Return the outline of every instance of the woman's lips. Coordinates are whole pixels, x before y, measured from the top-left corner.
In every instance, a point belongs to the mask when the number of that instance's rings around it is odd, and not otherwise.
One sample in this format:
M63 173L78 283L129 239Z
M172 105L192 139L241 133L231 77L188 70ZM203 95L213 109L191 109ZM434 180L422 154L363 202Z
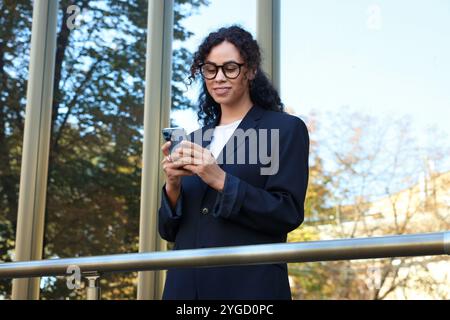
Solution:
M232 89L229 87L225 87L221 88L217 88L213 89L216 94L219 95L225 95Z

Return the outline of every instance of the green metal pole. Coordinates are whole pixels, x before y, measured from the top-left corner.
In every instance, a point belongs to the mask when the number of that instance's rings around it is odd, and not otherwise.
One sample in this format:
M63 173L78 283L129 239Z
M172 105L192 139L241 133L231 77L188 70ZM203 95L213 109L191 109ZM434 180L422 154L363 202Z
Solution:
M148 4L148 24L147 47L145 103L144 108L144 131L143 164L141 187L140 225L139 252L150 252L164 250L167 244L158 236L157 213L160 202L161 190L163 183L163 177L160 166L161 155L160 148L162 143L161 128L169 125L169 119L171 103L171 78L173 26L173 0L150 0ZM138 299L160 299L164 280L164 272L140 272L138 278Z
M28 86L21 172L18 216L16 236L15 261L39 260L42 258L45 208L51 120L56 42L58 0L40 0L34 1ZM39 299L39 277L30 279L17 279L13 281L12 299Z

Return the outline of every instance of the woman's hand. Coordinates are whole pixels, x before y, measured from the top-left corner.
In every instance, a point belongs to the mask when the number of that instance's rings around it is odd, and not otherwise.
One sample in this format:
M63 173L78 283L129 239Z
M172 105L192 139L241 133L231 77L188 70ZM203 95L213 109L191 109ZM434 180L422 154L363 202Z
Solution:
M172 156L175 165L183 166L183 169L187 170L193 174L197 175L207 184L216 190L223 191L226 173L220 168L211 152L207 149L205 149L198 145L185 140L173 151Z
M183 165L177 164L171 158L169 149L171 142L169 141L162 146L161 149L165 158L161 161L166 178L166 192L168 193L174 191L179 193L181 186L181 176L192 176L193 174L192 172L183 168Z

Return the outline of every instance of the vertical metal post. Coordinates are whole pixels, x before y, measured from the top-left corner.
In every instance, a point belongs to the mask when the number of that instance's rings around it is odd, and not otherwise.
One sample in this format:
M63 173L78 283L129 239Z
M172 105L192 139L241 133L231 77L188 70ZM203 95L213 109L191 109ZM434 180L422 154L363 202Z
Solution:
M157 215L160 200L162 184L162 176L160 168L160 147L162 143L161 130L163 126L168 126L171 102L172 45L173 35L173 0L149 0L148 17L146 76L146 84L144 114L144 130L143 165L141 187L140 222L139 252L146 252L157 251L165 248L165 242L161 240L158 234ZM164 277L164 272L139 272L138 283L138 299L159 299L161 295Z
M86 278L87 282L86 292L87 296L87 300L100 300L100 288L99 284L100 278L100 274L96 273L91 273L93 274L84 274L83 276Z
M42 256L43 246L44 221L47 180L52 105L57 25L57 16L58 0L40 0L34 2L29 72L27 92L27 100L22 158L18 215L16 235L15 261L40 260ZM13 279L12 299L39 299L39 277L30 279Z
M280 90L280 46L281 0L257 0L257 39L263 54L263 62L262 60L263 69L268 75L272 81L273 84L278 91Z
M443 239L444 245L444 252L448 255L450 255L450 230L449 232L445 232L444 235L444 241Z

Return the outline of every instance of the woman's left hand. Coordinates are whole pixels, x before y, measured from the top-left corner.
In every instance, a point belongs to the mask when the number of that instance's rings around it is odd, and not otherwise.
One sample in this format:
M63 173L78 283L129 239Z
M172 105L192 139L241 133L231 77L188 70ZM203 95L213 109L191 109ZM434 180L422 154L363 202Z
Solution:
M218 165L215 158L209 150L201 147L201 146L186 140L181 142L179 146L174 150L171 156L173 160L174 164L184 164L183 169L188 170L197 175L207 184L216 190L223 191L226 173Z

